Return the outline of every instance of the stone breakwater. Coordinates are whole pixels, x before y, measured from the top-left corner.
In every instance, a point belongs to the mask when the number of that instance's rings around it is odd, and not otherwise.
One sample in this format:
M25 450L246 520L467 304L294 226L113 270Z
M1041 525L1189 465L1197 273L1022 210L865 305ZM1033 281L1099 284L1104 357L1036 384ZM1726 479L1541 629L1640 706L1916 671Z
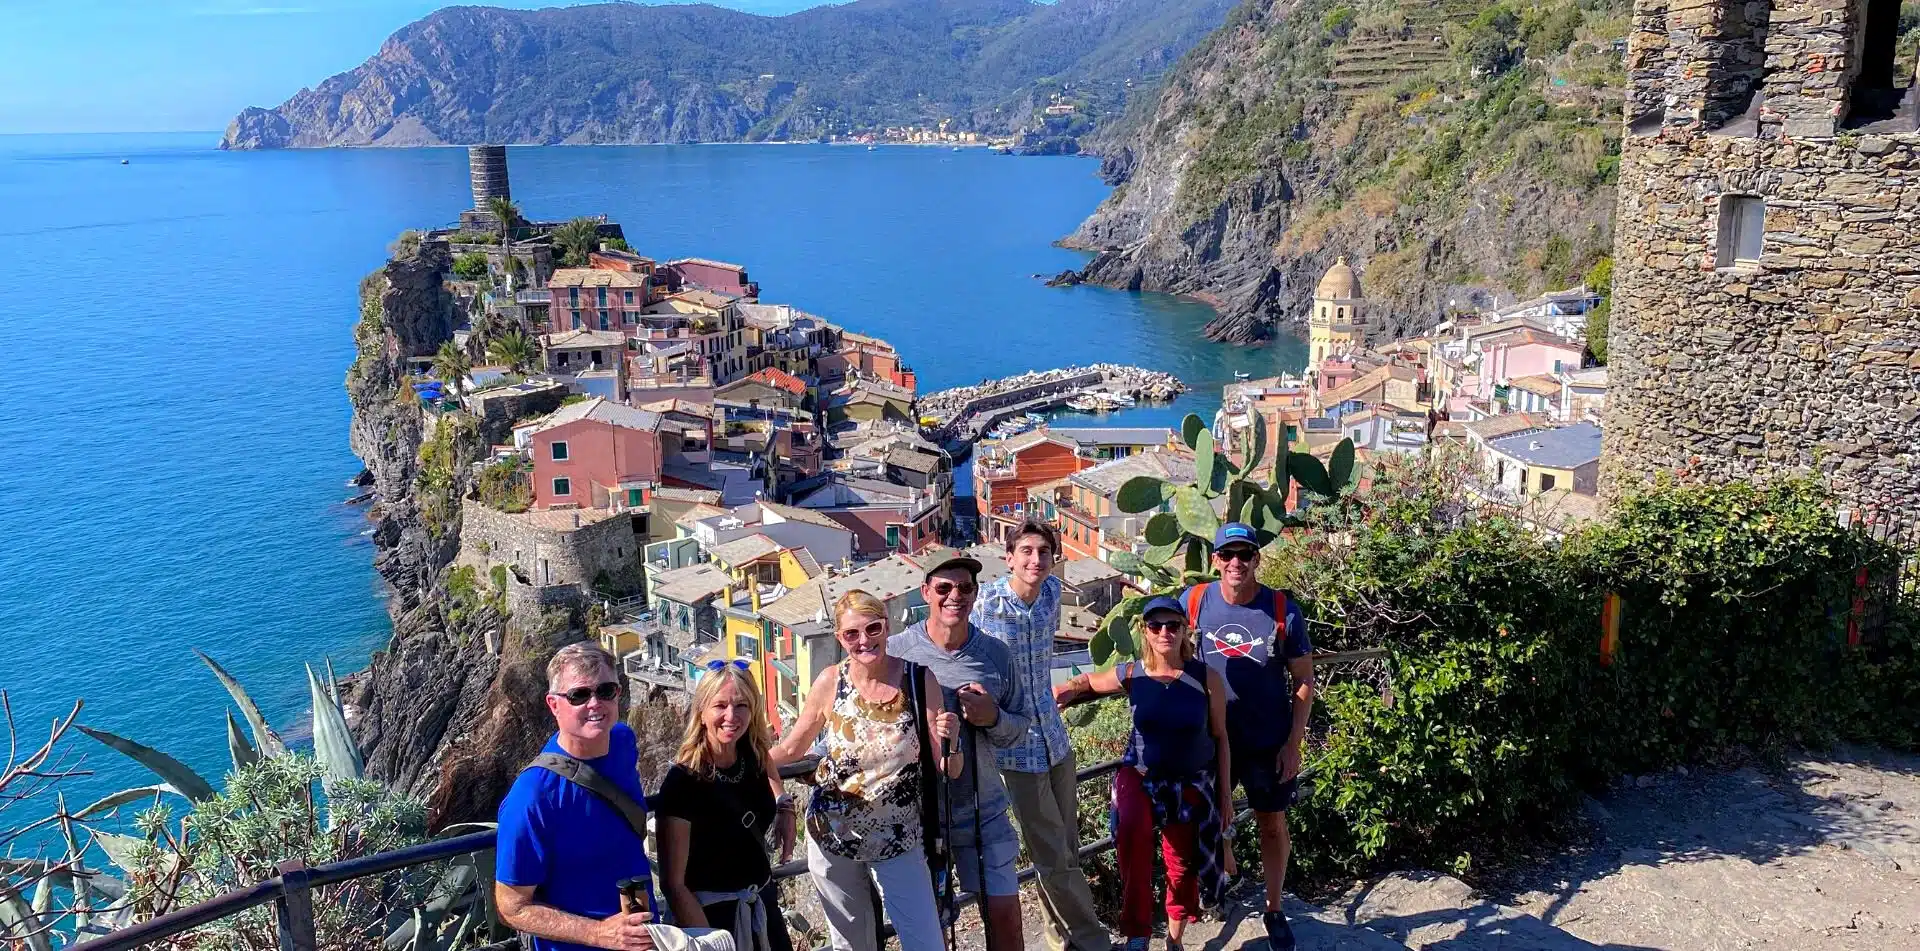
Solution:
M1018 375L940 391L922 397L918 404L921 417L933 417L944 427L979 413L1028 400L1090 387L1148 402L1167 402L1190 388L1171 374L1125 365L1100 363L1045 371L1032 371Z

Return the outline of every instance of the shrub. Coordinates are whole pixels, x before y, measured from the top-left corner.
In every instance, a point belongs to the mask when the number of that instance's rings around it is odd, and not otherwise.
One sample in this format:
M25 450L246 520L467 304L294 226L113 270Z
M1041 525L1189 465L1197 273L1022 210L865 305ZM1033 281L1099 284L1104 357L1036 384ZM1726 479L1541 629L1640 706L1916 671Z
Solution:
M532 503L530 471L522 460L508 459L489 465L481 470L476 483L479 498L485 504L499 511L511 513L525 512ZM504 579L495 583L495 589L504 591Z
M461 254L455 260L452 266L454 273L460 277L469 280L477 280L485 276L488 271L488 262L485 253L475 251Z
M1576 797L1621 775L1663 769L1740 750L1769 750L1842 738L1911 745L1920 719L1920 675L1909 604L1896 604L1878 643L1848 647L1847 635L1856 571L1890 572L1897 555L1838 524L1829 498L1810 482L1653 489L1620 503L1610 518L1554 543L1511 518L1466 510L1448 481L1464 474L1442 459L1377 468L1358 504L1323 542L1282 542L1264 568L1267 581L1293 588L1311 613L1320 646L1385 648L1387 661L1325 674L1304 801L1292 814L1302 874L1309 880L1358 873L1386 863L1466 868L1503 844L1537 833ZM1601 607L1610 592L1623 604L1618 646L1602 657Z

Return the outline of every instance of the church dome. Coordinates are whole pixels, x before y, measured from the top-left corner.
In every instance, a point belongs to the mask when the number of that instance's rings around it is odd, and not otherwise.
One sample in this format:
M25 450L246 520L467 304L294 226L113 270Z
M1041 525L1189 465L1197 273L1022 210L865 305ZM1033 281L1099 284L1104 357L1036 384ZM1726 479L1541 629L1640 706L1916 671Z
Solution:
M1363 296L1355 274L1343 255L1328 270L1318 284L1315 293L1316 298L1326 300L1359 299Z

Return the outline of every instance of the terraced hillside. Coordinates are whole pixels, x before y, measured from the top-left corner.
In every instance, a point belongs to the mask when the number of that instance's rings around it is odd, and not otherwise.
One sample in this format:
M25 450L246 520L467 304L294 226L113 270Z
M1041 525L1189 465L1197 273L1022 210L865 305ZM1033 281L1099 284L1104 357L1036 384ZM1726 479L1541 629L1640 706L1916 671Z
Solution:
M1084 276L1100 283L1194 295L1213 302L1221 313L1204 331L1215 338L1248 343L1305 316L1313 285L1338 254L1355 262L1377 314L1394 328L1428 325L1444 308L1574 283L1608 252L1621 117L1627 0L1541 0L1535 3L1391 0L1248 0L1174 71L1153 111L1130 114L1131 134L1103 145L1108 178L1121 186L1066 243L1099 252Z

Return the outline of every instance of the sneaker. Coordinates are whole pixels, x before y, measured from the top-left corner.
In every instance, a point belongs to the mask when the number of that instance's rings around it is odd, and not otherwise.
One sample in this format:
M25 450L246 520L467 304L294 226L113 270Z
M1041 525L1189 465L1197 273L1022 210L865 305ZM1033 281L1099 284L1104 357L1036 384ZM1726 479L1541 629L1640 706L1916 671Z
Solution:
M1297 944L1283 911L1270 910L1263 913L1263 922L1268 936L1270 951L1294 951Z

